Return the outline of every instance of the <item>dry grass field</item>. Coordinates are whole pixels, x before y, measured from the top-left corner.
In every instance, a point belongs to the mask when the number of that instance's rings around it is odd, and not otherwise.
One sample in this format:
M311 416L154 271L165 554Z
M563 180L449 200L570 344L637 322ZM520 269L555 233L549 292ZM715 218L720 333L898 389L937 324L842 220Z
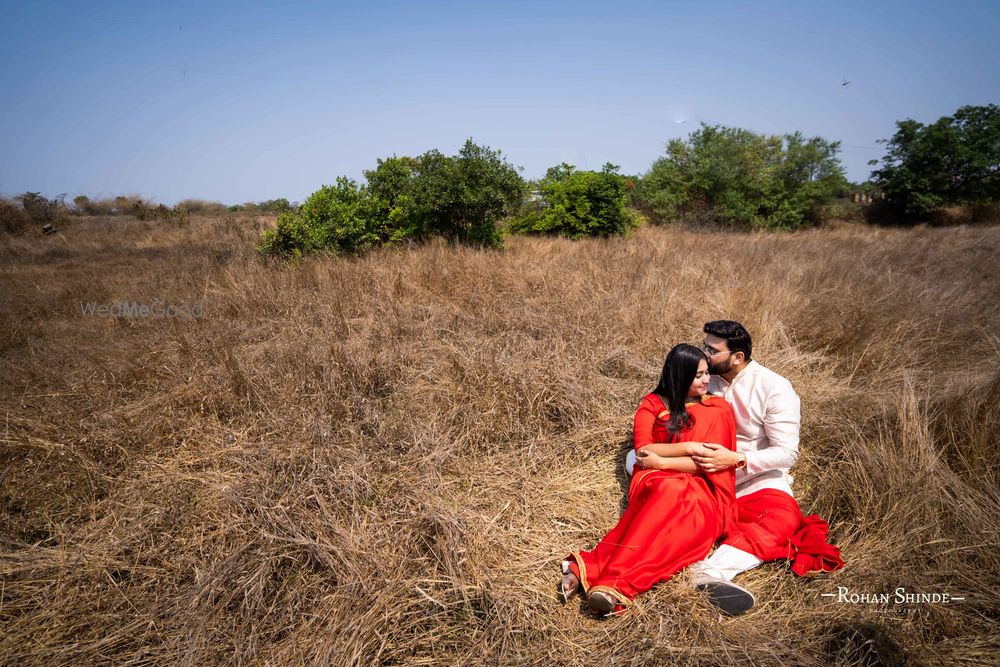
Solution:
M702 233L654 226L614 240L510 239L503 253L437 245L283 265L254 256L262 218L195 219L189 224L94 218L74 222L54 236L0 236L0 663L7 665L487 665L717 665L996 665L1000 644L1000 226L885 229L848 225L789 234ZM804 511L826 516L847 567L822 578L799 579L782 563L764 565L738 579L758 595L758 605L744 617L721 619L683 573L643 596L624 616L602 621L555 599L559 560L572 548L590 548L618 518L626 489L621 470L635 405L652 386L671 344L699 341L702 322L720 318L740 319L755 336L755 359L790 378L803 400L803 437L794 488ZM202 306L201 317L100 317L81 313L81 304L155 301ZM852 593L938 592L966 598L949 604L852 603L822 596L842 586Z

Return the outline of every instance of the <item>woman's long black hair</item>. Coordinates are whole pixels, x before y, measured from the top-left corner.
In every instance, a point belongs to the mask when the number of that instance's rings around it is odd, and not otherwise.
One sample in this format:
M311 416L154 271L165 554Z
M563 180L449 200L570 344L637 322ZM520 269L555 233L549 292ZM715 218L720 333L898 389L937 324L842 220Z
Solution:
M693 424L693 419L684 406L688 392L695 378L700 362L708 359L704 352L698 348L688 344L681 343L672 348L666 358L659 383L653 392L662 397L670 413L670 417L667 428L672 441L676 441L681 430L688 428Z

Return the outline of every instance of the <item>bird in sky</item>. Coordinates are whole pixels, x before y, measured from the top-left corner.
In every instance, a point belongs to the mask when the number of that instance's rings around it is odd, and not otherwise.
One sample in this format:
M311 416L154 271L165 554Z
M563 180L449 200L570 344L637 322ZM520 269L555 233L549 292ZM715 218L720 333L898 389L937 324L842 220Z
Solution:
M846 79L846 77L843 78L842 86L848 86L851 82Z

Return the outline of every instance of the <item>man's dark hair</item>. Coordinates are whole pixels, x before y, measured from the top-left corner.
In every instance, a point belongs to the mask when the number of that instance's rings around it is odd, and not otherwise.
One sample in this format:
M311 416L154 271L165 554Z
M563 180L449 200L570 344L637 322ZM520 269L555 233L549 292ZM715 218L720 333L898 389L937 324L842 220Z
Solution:
M751 361L752 351L752 340L750 335L740 323L728 320L719 320L706 323L703 328L704 333L713 335L726 340L727 346L732 353L743 352L746 362Z

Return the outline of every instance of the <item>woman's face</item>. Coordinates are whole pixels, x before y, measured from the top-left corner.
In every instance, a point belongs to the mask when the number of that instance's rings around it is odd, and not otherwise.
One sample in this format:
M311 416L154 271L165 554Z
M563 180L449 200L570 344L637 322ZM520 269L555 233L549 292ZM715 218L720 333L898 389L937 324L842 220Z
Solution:
M710 377L707 361L703 359L699 363L697 372L688 393L688 398L699 398L707 393Z

